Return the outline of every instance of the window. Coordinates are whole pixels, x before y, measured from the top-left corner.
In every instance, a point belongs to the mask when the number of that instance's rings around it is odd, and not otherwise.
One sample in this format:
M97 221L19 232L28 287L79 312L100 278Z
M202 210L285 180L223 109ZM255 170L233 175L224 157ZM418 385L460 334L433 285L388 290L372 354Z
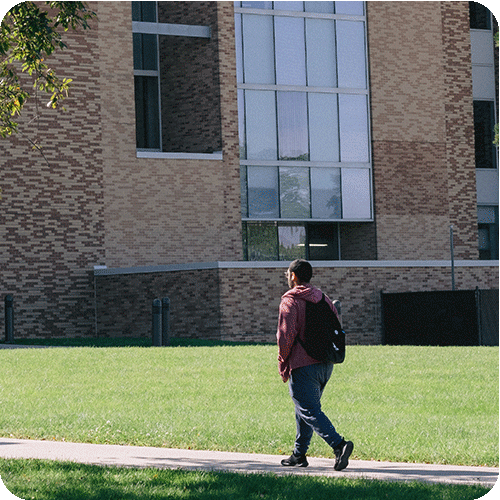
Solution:
M313 222L301 223L263 222L243 222L243 235L246 260L255 261L262 260L267 261L284 260L289 261L299 258L304 258L310 260L339 260L338 224L313 223Z
M476 2L469 2L471 37L472 75L474 108L474 131L476 167L489 169L497 168L497 160L498 154L497 147L493 146L494 134L494 125L497 121L496 115L496 99L497 95L495 79L495 64L494 45L492 25L492 15L488 8Z
M202 9L197 8L196 2L132 2L132 7L137 150L143 152L204 154L222 151L217 42L211 36L211 27L216 26L217 6L215 2L210 2Z
M297 254L321 258L337 258L338 221L372 221L371 159L369 129L369 94L368 87L365 13L364 2L243 2L235 2L235 30L236 36L242 211L244 238L250 260L267 258L271 254L278 258Z
M496 168L496 148L493 143L494 137L494 127L495 121L494 102L490 101L481 101L475 100L473 104L474 106L474 127L475 149L475 154L476 168Z
M498 247L498 207L492 206L478 206L479 256L481 260L496 260L499 258Z
M471 29L478 29L491 30L491 14L488 8L478 2L469 2L470 26Z

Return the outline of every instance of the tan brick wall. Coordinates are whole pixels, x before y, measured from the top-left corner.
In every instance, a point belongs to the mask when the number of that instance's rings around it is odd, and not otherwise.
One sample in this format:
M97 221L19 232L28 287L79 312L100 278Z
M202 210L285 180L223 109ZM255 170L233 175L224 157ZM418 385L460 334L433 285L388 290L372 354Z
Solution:
M476 195L474 163L470 45L467 2L367 2L370 63L372 135L373 143L373 172L375 188L375 209L378 259L440 259L449 257L449 224L455 225L455 256L462 259L477 258Z
M0 142L0 188L0 294L14 294L17 337L90 335L96 332L93 266L97 264L119 267L242 260L233 2L217 2L217 28L223 160L144 159L136 156L133 62L130 2L91 2L89 7L99 14L90 31L64 34L68 49L51 57L51 65L74 80L65 113L41 107L40 121L30 122L34 109L28 106L21 120L20 135ZM445 259L449 257L449 223L455 225L456 259L477 258L471 91L467 2L368 2L368 14L376 225L352 226L342 251L351 258L406 259ZM216 335L215 322L220 321L222 337L242 340L272 340L275 332L277 306L286 286L281 267L268 269L219 269L218 278L209 273L170 274L179 281L174 284L163 276L143 280L142 287L155 293L170 293L185 282L186 309L181 315L208 313L198 306L208 292L215 316L204 326L198 315L183 335ZM441 290L449 287L449 268L318 268L316 283L343 302L351 342L380 342L377 315L380 289L391 291ZM497 267L459 267L456 275L458 289L499 287ZM25 141L26 136L42 140L46 161ZM112 292L134 293L135 280L125 282L130 288ZM0 336L3 329L3 303L0 303ZM128 325L121 333L134 334L135 329ZM104 325L111 325L109 313Z
M382 342L380 296L381 291L388 293L426 291L451 290L451 270L449 266L430 266L424 267L339 267L335 268L321 267L314 268L312 283L319 287L333 299L341 300L343 322L350 344L378 344ZM287 289L284 273L286 267L276 267L247 269L220 269L221 319L222 339L241 341L245 340L275 342L278 308L281 296ZM474 290L477 286L482 289L498 288L498 267L455 267L456 290Z
M239 185L239 166L235 143L237 136L236 101L230 101L235 94L236 82L228 76L228 71L235 71L234 38L231 46L228 23L232 22L232 4L226 1L218 5L219 53L222 68L220 77L222 114L227 113L222 123L223 160L190 160L137 158L135 146L135 122L131 20L131 8L124 8L124 2L99 2L100 22L107 24L100 41L104 49L101 67L103 96L107 112L103 114L103 127L105 168L105 263L110 267L123 267L221 260L239 260L242 254L240 230Z

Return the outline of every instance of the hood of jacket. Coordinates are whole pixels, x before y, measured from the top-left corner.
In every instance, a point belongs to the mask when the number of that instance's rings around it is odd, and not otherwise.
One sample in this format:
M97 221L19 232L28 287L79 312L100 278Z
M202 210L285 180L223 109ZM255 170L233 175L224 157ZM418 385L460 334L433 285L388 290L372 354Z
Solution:
M299 285L287 291L283 296L283 298L287 298L300 299L311 302L316 303L320 301L322 297L322 291L319 289L311 285Z

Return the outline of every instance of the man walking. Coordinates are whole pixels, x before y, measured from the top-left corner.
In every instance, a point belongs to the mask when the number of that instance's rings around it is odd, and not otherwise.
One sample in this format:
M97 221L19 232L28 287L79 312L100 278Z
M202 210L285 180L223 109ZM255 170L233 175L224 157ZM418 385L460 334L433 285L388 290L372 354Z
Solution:
M326 415L322 412L320 400L324 389L332 373L333 363L322 363L310 357L300 343L295 341L297 336L304 340L306 309L306 301L317 303L322 299L322 291L309 284L312 276L312 265L305 260L299 259L291 263L286 274L290 290L281 297L277 335L279 372L284 382L289 381L290 394L294 403L297 429L295 444L292 455L281 462L283 466L293 466L308 467L306 454L314 431L332 447L336 457L334 469L338 471L345 469L348 465L348 460L353 450L353 443L340 436ZM338 314L329 297L324 298L338 317Z

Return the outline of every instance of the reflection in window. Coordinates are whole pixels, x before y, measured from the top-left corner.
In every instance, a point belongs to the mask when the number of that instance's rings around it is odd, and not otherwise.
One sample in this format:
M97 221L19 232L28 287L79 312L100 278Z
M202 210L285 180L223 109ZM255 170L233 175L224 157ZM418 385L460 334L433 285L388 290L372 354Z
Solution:
M309 172L309 168L284 167L280 167L279 171L280 175L280 195L281 217L286 218L298 219L310 217L310 197Z
M311 188L312 210L312 218L337 219L341 219L341 196L340 169L334 168L311 168Z
M248 159L261 160L273 160L277 159L276 118L275 92L261 91L245 91L246 140L246 150Z
M247 242L248 260L255 261L269 261L278 260L277 256L278 252L278 247L276 226L273 224L249 224L247 228Z
M278 226L279 254L279 260L285 260L289 261L301 258L306 258L306 232L304 226Z
M304 258L310 260L339 260L338 229L338 224L308 223L296 224L278 223L244 223L243 225L243 238L246 252L245 259L253 261L269 261L284 260L289 261L299 258Z
M339 258L338 220L363 221L372 219L372 206L366 35L365 2L258 2L235 2L235 20L241 174L242 184L242 214L244 221L244 242L248 247L247 258L257 255L251 248L250 233L256 227L273 227L265 234L274 241L266 248L276 248L275 259L291 259L297 256L326 260Z
M307 108L306 93L300 92L278 92L278 124L279 146L279 160L308 160L308 140L307 117Z
M278 181L277 168L269 167L248 167L247 172L248 196L249 216L257 218L279 218L278 192Z

